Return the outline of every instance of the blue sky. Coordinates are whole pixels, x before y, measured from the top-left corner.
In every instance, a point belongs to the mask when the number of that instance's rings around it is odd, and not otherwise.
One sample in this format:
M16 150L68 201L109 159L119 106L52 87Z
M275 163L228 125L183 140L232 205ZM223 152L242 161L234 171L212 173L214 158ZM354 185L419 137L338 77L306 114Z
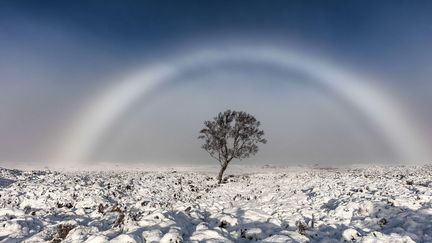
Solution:
M294 49L354 72L373 77L374 83L399 102L399 107L427 141L432 135L432 117L430 110L432 86L430 65L432 61L432 3L424 1L214 1L1 1L0 6L0 131L0 161L45 162L51 160L51 155L83 107L88 106L96 95L109 86L119 82L122 75L153 63L162 63L209 46L230 46L255 45ZM295 71L287 73L264 66L244 64L223 66L194 72L178 78L135 104L106 132L104 141L98 144L88 161L191 163L211 163L195 139L202 120L226 108L236 107L254 113L262 121L270 142L252 162L300 164L298 163L330 163L379 162L395 161L399 158L376 133L372 125L355 110L336 96Z

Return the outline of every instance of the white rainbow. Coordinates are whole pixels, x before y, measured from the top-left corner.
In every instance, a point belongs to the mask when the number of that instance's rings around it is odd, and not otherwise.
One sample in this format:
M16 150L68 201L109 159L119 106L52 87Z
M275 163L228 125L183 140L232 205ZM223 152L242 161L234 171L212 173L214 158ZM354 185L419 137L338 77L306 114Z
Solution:
M313 80L323 85L342 97L362 112L377 129L390 146L397 152L401 160L414 162L429 157L425 144L413 125L400 111L397 104L384 93L373 87L367 79L342 70L336 66L315 58L291 51L261 47L237 47L221 49L206 49L169 62L145 67L122 80L117 82L106 90L83 110L58 149L54 161L59 162L87 162L95 147L117 119L122 116L123 112L139 99L151 93L163 83L173 80L184 72L196 70L205 66L209 66L232 62L249 62L263 63L284 69L297 70L306 74Z

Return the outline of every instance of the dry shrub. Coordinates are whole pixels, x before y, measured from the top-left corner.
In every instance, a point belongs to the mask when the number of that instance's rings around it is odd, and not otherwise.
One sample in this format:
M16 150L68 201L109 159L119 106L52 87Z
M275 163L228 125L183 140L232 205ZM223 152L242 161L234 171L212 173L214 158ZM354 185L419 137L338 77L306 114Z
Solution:
M61 224L57 226L57 232L53 240L51 241L54 243L58 243L65 239L71 230L76 227L75 225L67 224Z

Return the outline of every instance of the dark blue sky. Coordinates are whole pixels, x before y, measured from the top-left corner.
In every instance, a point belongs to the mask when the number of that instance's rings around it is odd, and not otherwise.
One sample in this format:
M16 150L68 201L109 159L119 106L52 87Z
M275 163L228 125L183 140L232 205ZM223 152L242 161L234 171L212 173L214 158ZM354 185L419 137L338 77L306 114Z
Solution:
M49 30L61 30L87 44L122 52L133 52L140 50L175 49L177 45L190 42L191 38L220 38L221 35L230 38L240 37L263 38L270 36L274 39L304 42L307 45L313 45L338 54L342 52L362 60L378 58L384 62L393 60L411 58L416 63L421 56L431 54L421 48L429 46L432 36L432 3L428 1L274 1L196 1L2 1L0 5L1 9L1 25L4 38L11 41L21 41L25 44L44 42L55 42L55 36L45 36L43 32L38 32L38 25Z
M79 109L104 87L116 82L114 78L144 63L170 59L174 55L207 45L260 44L293 48L304 51L331 62L377 78L377 83L399 100L409 115L414 119L425 136L432 135L432 115L430 111L432 84L432 1L426 1L8 1L0 1L0 102L0 160L44 160L59 136ZM349 159L351 154L336 155L327 151L323 157L327 161L332 158ZM184 156L183 161L193 160L193 151ZM136 148L134 160L142 156ZM352 155L353 160L361 160L361 155ZM298 159L309 160L308 156L298 155ZM387 158L392 156L378 155L376 159ZM180 97L174 92L171 97ZM36 143L42 139L47 143ZM319 153L312 159L320 158ZM280 86L274 85L276 91ZM128 137L126 132L121 136ZM168 93L178 88L172 88Z

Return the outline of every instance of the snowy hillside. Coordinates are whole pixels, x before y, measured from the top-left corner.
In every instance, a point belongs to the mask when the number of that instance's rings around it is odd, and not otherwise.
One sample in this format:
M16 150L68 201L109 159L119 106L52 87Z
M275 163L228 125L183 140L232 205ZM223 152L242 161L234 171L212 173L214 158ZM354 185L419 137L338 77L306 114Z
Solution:
M270 242L334 242L347 241L370 242L432 242L432 167L428 166L413 167L375 167L351 169L307 168L262 169L258 172L229 176L224 184L217 186L213 178L214 174L178 171L149 172L139 171L107 172L79 172L27 171L0 169L0 242L41 242L45 241L60 242L245 242L253 241Z

